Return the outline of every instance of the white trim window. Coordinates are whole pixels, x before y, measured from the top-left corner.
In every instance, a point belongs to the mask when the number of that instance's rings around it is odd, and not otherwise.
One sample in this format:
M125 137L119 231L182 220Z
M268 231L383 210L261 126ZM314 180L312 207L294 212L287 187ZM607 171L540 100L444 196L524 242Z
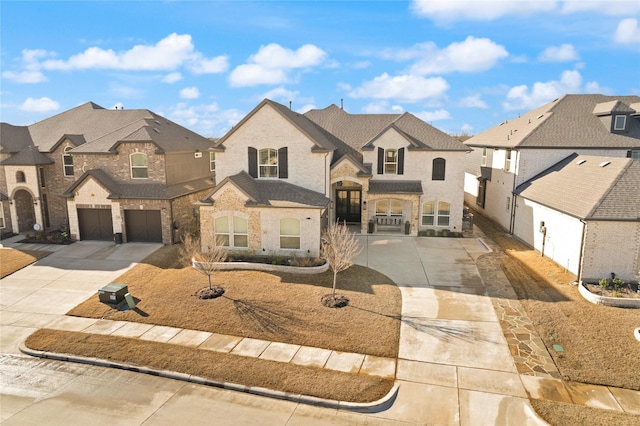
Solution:
M132 179L144 179L148 178L148 164L147 155L143 153L132 153L130 156L130 161L131 175Z
M482 149L482 162L481 164L483 167L487 165L487 149L488 148L484 147Z
M389 200L387 199L376 201L376 216L402 216L403 210L403 205L402 201L393 199Z
M505 153L505 171L510 171L511 167L512 154L512 150L511 149L507 149Z
M398 151L395 149L386 149L384 152L384 174L397 174L398 166Z
M233 248L248 248L248 224L247 219L237 216L220 216L214 220L214 229L216 245Z
M293 218L286 218L280 220L280 249L300 249L300 220Z
M422 217L421 222L422 226L440 226L445 227L450 225L450 204L446 202L442 201L437 202L433 201L427 201L422 204Z
M0 229L4 229L6 227L5 222L4 211L3 204L4 203L0 202Z
M74 177L74 171L73 158L69 151L73 148L70 146L65 147L62 155L63 173L65 177Z
M624 131L626 126L626 115L616 115L614 118L614 131Z
M209 152L210 172L211 170L211 172L215 171L215 152Z
M270 148L259 149L258 162L259 178L278 178L278 150Z

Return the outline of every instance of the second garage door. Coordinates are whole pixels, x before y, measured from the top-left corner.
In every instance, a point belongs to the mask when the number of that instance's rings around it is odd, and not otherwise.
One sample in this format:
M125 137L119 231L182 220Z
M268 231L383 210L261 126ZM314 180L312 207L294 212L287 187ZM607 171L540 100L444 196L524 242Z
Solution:
M113 237L113 227L112 222L111 209L77 209L80 237L81 240L111 240Z
M125 210L125 217L127 241L130 242L162 242L162 237L161 216L159 210Z

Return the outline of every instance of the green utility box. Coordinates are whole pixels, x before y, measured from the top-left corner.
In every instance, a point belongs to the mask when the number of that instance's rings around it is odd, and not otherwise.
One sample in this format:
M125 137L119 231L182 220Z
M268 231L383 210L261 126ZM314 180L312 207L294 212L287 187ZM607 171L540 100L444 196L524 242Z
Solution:
M128 286L124 284L116 283L111 283L98 290L98 294L100 302L111 304L118 304L124 300L124 296L128 293Z

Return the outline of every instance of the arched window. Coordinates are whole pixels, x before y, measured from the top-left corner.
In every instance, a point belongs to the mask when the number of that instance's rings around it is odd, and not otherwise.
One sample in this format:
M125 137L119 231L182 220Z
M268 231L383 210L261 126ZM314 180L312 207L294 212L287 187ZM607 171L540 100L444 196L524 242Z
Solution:
M446 159L442 158L435 158L432 163L432 180L445 180Z
M64 152L62 156L63 169L63 173L65 177L73 177L74 175L73 156L68 152L72 149L71 145L64 148Z
M280 219L280 249L300 249L300 220L293 218Z
M437 221L438 226L449 226L450 220L450 204L446 202L438 202Z
M143 153L133 153L130 157L131 177L135 179L139 179L148 178L148 170L147 155Z
M376 201L376 216L402 216L403 210L403 205L402 201L398 200L387 200L385 199Z
M217 245L236 248L248 248L248 224L246 219L238 216L222 216L215 219L214 223L214 227L216 242Z
M22 171L17 171L16 174L16 182L19 183L25 183L26 181L25 173Z
M435 214L435 204L432 200L427 202L423 203L422 214L422 226L433 226L435 222L434 220Z
M258 157L259 175L262 178L267 177L278 178L278 150L270 148L266 148L261 150L260 148Z

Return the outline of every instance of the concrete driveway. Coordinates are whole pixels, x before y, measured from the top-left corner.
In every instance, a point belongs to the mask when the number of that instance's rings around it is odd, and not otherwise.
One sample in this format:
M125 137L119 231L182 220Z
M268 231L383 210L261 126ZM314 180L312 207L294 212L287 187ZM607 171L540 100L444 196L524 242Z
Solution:
M89 297L94 297L98 288L110 282L159 246L146 244L126 244L118 246L99 242L77 242L0 281L0 352L2 389L0 408L2 424L213 424L319 425L378 424L382 425L433 424L439 425L544 424L531 408L474 259L489 250L476 239L418 238L399 236L380 236L360 235L364 249L356 262L384 273L399 285L403 299L403 316L397 373L400 389L393 407L377 413L360 414L272 399L118 370L29 358L17 353L17 345L34 330L64 319L64 312Z

